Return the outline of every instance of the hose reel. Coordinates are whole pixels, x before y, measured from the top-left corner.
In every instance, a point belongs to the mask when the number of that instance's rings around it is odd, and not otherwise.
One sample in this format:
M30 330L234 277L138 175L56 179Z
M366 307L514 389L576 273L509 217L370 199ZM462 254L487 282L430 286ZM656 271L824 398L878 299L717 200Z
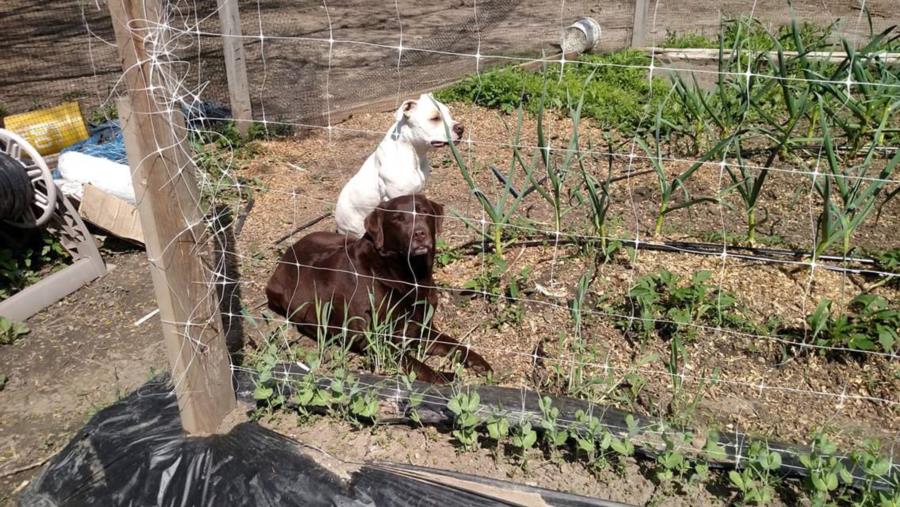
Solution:
M0 219L6 223L21 228L43 227L48 223L56 210L58 189L53 181L51 172L43 158L29 143L16 134L0 128L0 204Z
M72 255L73 263L67 267L48 276L8 298L0 302L0 316L21 321L75 291L85 284L106 273L106 267L101 257L94 237L89 231L75 209L54 183L51 171L43 158L26 140L14 133L0 128L0 226L7 225L18 228L31 228L44 227L58 238L63 247Z

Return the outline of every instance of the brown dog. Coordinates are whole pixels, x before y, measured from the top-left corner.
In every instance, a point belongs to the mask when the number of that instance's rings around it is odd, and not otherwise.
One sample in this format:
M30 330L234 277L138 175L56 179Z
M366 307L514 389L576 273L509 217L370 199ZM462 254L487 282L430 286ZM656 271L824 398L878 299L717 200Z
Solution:
M307 235L292 246L283 256L266 287L269 308L294 323L303 334L315 338L323 304L331 303L327 326L330 335L339 335L346 326L351 349L362 353L368 345L362 332L370 326L374 312L380 324L389 318L396 324L390 334L398 345L406 337L412 340L422 340L426 355L447 355L460 352L465 365L479 373L492 369L482 357L436 329L426 319L428 305L436 310L438 301L432 274L435 251L435 240L442 223L443 207L420 195L406 195L389 200L366 217L364 238L354 239L336 233L318 232ZM405 370L415 372L418 379L436 383L446 383L449 377L434 370L405 352L400 363Z

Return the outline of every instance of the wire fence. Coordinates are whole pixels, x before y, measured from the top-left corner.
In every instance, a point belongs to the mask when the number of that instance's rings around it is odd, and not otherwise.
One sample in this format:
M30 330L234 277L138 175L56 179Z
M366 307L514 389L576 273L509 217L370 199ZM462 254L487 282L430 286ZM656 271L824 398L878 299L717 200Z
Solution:
M552 46L577 14L593 14L605 28L601 48L616 49L630 44L636 7L631 3L489 1L450 5L330 3L299 5L259 0L239 3L255 127L270 135L250 143L208 122L172 127L176 138L190 140L190 161L171 174L198 167L205 228L218 238L209 272L193 283L230 291L222 318L242 336L246 361L235 369L269 373L276 361L302 362L320 369L362 367L401 379L404 355L426 360L429 347L455 344L430 335L433 322L493 365L491 382L620 406L648 416L803 442L815 431L835 428L842 444L860 436L878 439L891 464L898 433L898 336L896 230L900 223L896 148L900 94L897 67L875 56L898 50L896 30L878 39L891 22L888 3L827 2L792 6L814 24L833 26L818 46L846 58L826 68L799 56L761 57L773 49L751 49L751 33L734 35L734 57L700 69L658 57L655 51L680 32L719 33L725 13L744 19L737 27L763 26L769 45L794 18L781 2L730 2L696 16L702 2L648 5L648 58L623 61L564 57ZM433 278L394 279L350 261L351 270L283 259L276 239L338 206L338 193L393 125L393 113L344 115L374 101L402 99L468 76L474 94L449 103L454 119L466 125L461 142L429 153L433 174L424 192L444 210ZM65 16L73 26L42 35L16 31L8 38L14 48L38 47L55 58L16 67L0 85L5 101L19 109L31 99L76 93L83 104L109 105L121 92L111 29L100 7L87 3L28 13L38 21ZM319 344L301 338L286 316L264 311L266 282L277 265L386 284L400 296L434 293L440 304L416 336L391 323L357 330L349 319L336 327L327 317L315 326ZM190 110L203 119L202 102L228 102L217 6L210 2L169 2L161 19L146 20L150 29L136 33L160 74L149 90L160 111ZM619 128L579 117L583 105L617 97L590 86L625 87L619 77L632 70L647 84L631 125ZM523 94L530 78L544 87L569 86L557 102ZM173 323L197 355L204 347L193 318ZM90 56L90 69L77 78L60 62ZM692 73L710 75L719 87L693 88L682 77ZM491 73L491 68L529 62L539 69L519 74ZM355 340L368 340L361 359L338 353ZM432 366L453 369L460 380L483 381L457 364L444 362ZM500 96L498 76L515 81L513 98ZM390 208L383 211L423 220L427 213ZM27 70L38 88L26 90L17 77ZM296 234L335 229L327 219ZM338 296L326 303L341 313L346 307ZM793 43L802 47L804 34L795 26ZM280 138L284 126L304 133ZM704 20L691 26L688 13Z

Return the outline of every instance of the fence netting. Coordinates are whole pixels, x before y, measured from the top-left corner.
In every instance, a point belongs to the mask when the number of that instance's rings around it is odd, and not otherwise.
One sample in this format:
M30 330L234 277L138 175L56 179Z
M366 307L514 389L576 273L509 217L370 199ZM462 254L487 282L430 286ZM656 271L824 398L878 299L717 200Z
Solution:
M216 261L203 281L218 287L238 370L254 375L260 407L306 413L328 406L355 422L377 418L367 387L349 372L363 370L410 383L407 356L452 374L458 390L441 400L455 415L453 439L464 449L498 438L516 449L574 447L573 459L612 460L635 453L624 444L637 429L616 427L607 439L588 412L563 422L542 405L540 445L521 414L502 414L510 424L499 436L468 422L497 416L467 395L467 384L489 382L631 411L661 438L656 470L686 477L703 469L666 459L695 440L725 433L814 446L803 465L811 476L823 471L837 441L850 466L832 487L811 486L809 497L829 499L855 480L894 488L900 417L898 271L900 96L897 19L889 2L681 2L647 2L645 48L631 48L634 2L289 2L256 0L239 3L254 123L243 139L227 121L198 122L181 132L197 169ZM459 144L430 149L431 177L423 192L444 210L428 288L436 295L414 334L390 318L358 328L351 314L336 326L330 312L344 312L340 300L313 300L319 321L311 339L298 334L289 316L266 309L266 284L278 264L352 278L358 271L281 257L291 243L314 231L333 231L338 193L395 124L394 107L431 89L465 128ZM84 105L104 105L121 92L114 40L104 9L90 2L33 10L3 38L12 42L13 68L0 82L6 107L29 108L29 101L75 93ZM204 120L203 103L229 104L216 2L172 1L142 40L164 75L155 94L161 110L183 109ZM598 53L567 58L557 51L561 34L578 16L593 16L604 29ZM466 357L430 358L440 339L427 331L433 324L485 359L494 369L489 375L464 367ZM768 447L753 448L754 471L775 467ZM287 383L275 373L283 362L297 365ZM864 468L865 456L884 456L877 467ZM744 478L730 482L747 499ZM376 274L378 283L407 283ZM182 322L187 338L197 323Z

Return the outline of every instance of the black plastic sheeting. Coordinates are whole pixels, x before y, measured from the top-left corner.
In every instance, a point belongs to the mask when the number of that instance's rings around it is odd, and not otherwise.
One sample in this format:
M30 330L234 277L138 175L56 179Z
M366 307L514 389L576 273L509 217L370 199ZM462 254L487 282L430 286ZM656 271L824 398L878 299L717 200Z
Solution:
M295 444L287 445L284 437L251 423L239 424L229 434L206 437L186 437L182 430L175 395L166 381L150 382L122 400L99 412L48 465L19 499L21 505L49 506L56 505L163 505L168 506L229 505L330 505L353 506L373 505L370 501L354 499L348 487L335 476L298 451Z
M182 430L174 391L164 377L148 383L127 397L99 412L45 468L21 495L18 502L24 506L132 505L191 506L277 505L282 506L445 506L522 505L519 494L551 505L570 507L590 506L607 507L622 505L610 502L460 474L401 465L373 464L362 466L347 482L306 455L297 442L250 422L238 424L228 434L203 437L187 437Z

